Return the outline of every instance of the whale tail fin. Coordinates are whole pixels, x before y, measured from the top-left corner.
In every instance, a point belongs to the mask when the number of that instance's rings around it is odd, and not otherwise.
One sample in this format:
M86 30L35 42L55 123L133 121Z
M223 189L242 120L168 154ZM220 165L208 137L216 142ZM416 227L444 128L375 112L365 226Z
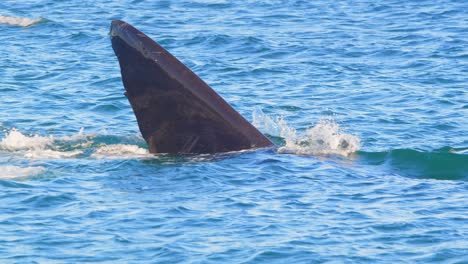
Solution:
M187 67L161 46L144 34L126 22L116 20L112 22L110 31L112 46L120 64L122 78L127 97L133 109L141 132L149 147L150 153L215 153L273 146L272 142L247 121L202 80Z

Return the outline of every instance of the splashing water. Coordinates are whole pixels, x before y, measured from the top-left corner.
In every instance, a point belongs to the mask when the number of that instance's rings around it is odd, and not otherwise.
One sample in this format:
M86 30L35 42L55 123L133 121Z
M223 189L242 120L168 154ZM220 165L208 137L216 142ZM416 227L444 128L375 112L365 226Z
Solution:
M346 156L359 150L360 146L360 140L355 136L342 132L338 124L330 120L320 120L314 127L307 129L304 136L300 137L286 139L286 145L278 149L278 153L289 153L303 155L339 155Z
M24 27L27 27L38 23L42 21L43 20L42 18L38 18L34 19L17 17L12 17L0 15L0 24L6 24Z
M298 135L296 130L290 127L284 119L280 117L272 118L261 111L256 110L253 114L253 121L254 125L267 134L274 136L279 136L285 140L285 145L278 148L278 153L284 153L302 155L337 155L346 156L359 150L360 148L360 139L356 136L345 133L334 120L321 120L312 127L307 129L302 135Z

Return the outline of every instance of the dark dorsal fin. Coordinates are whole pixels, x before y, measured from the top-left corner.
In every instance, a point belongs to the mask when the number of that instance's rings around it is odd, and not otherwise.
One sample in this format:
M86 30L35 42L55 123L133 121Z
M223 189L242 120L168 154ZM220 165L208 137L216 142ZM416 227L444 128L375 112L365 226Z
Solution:
M202 80L188 68L166 50L147 36L126 22L118 20L112 21L110 34L113 48L120 64L122 78L126 93L137 119L140 130L152 153L210 153L234 151L245 149L273 146L273 143L247 121Z

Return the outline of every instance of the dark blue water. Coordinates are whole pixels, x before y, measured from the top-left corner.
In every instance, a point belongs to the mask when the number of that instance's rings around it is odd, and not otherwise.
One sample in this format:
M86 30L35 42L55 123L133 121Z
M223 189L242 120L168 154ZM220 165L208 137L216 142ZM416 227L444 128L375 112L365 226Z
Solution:
M74 263L79 262L142 263L467 263L468 257L468 16L466 1L217 1L20 1L4 0L0 4L0 263ZM123 19L152 37L197 73L242 114L278 144L278 148L229 154L176 156L148 154L130 106L123 93L119 67L110 45L108 30L112 19Z

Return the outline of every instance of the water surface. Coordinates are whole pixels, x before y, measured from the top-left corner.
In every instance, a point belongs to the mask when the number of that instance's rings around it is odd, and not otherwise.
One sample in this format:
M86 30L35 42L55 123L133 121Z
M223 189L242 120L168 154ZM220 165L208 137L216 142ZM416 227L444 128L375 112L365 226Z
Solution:
M468 39L468 4L464 1L265 1L40 1L5 1L0 2L0 189L0 261L7 263L145 262L160 263L466 263L468 252L467 182L468 178ZM123 19L152 37L196 72L243 115L276 143L279 148L214 155L150 155L139 133L135 118L123 91L118 63L110 45L108 30L112 19Z

